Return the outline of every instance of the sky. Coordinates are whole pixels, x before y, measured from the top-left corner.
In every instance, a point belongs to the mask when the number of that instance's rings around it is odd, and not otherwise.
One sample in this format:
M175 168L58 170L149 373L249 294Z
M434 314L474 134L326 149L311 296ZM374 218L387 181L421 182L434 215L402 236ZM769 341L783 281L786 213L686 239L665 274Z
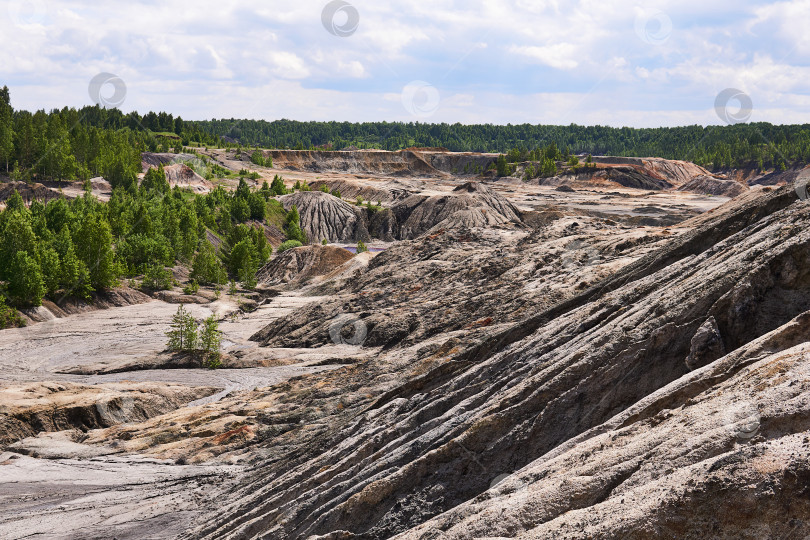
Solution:
M84 106L98 102L127 111L166 111L190 120L229 118L359 121L567 124L647 127L765 121L782 124L810 123L810 0L769 2L685 0L678 1L446 0L417 1L331 0L220 1L138 0L99 3L74 0L0 0L0 84L10 87L13 107L29 110Z

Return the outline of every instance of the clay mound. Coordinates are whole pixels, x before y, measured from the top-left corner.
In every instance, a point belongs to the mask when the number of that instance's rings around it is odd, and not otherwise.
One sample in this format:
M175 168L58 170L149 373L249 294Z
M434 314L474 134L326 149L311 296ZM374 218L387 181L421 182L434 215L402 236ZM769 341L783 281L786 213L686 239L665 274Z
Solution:
M193 388L174 384L120 383L87 386L63 382L44 382L22 385L6 385L0 389L0 447L41 432L52 432L73 429L84 431L135 421L142 421L178 408L182 404L214 394L218 389L201 387Z
M20 194L26 204L30 204L34 199L44 203L52 199L60 198L60 194L56 191L49 188L39 183L27 184L24 182L9 182L0 184L0 202L4 202L17 190Z
M398 237L402 239L412 239L426 232L439 228L450 229L460 227L477 227L494 226L521 222L520 213L509 201L482 184L475 182L468 182L456 188L449 194L432 196L425 198L416 196L410 197L392 209L401 224Z
M602 169L593 176L596 178L601 178L615 183L625 187L648 190L661 190L673 187L673 185L664 179L658 178L646 173L643 169L639 170L638 168L621 166Z
M308 184L312 190L320 190L321 186L326 185L330 190L338 190L342 198L355 201L358 196L362 197L364 201L378 202L384 202L388 203L406 198L411 195L414 190L397 180L376 183L372 185L354 182L346 179L339 179L335 180L319 180Z
M170 186L179 186L182 188L189 188L194 191L200 193L207 193L213 189L215 185L198 174L187 165L180 163L164 166L166 178Z
M748 190L748 187L732 180L726 180L708 176L698 176L678 188L678 191L683 191L709 195L713 195L729 197L734 197Z
M693 163L685 161L658 158L617 157L601 156L593 156L593 162L602 165L619 165L630 166L642 173L677 187L699 176L712 176L708 170Z
M318 191L296 193L281 197L280 201L288 212L294 204L297 208L300 216L302 228L311 243L320 243L324 238L330 242L345 242L370 241L370 236L361 210L329 194Z
M377 150L347 151L307 151L285 150L272 150L264 152L265 156L272 157L274 166L278 168L300 171L345 173L399 176L442 176L443 174L428 163L420 153L406 150L392 152Z
M353 258L353 254L347 250L332 246L312 245L288 250L274 258L260 269L257 274L258 283L265 286L272 286L291 283L300 283L308 281L315 277L329 274L345 263Z
M158 168L161 164L165 166L184 161L188 161L198 159L195 155L182 153L180 154L143 152L141 155L143 172L145 172L150 168Z

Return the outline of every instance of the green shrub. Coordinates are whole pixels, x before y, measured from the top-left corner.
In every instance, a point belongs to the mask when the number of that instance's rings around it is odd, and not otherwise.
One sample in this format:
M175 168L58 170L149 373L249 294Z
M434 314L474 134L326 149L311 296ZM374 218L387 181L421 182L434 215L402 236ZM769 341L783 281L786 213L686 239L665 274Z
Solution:
M200 289L199 283L195 280L191 280L183 289L184 294L189 295L193 295L199 292L199 287Z
M368 250L368 249L364 242L360 241L359 241L357 245L356 252L358 254L369 251Z
M26 326L26 322L19 314L17 310L7 305L4 298L0 295L0 329L3 329L15 327L22 327Z
M160 265L153 265L148 267L143 280L143 287L152 291L169 290L174 286L174 280L172 272Z
M300 247L304 244L297 240L287 240L280 245L277 251L279 253L295 248Z

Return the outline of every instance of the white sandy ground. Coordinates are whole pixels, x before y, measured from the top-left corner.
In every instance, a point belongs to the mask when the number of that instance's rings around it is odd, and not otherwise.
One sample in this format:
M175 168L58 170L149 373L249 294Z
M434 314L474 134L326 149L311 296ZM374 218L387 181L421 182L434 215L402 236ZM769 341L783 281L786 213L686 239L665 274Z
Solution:
M39 459L10 452L0 454L0 538L42 539L109 538L112 532L117 539L174 538L183 533L187 524L198 510L197 502L213 483L243 471L242 465L180 465L134 455L108 456L109 450L93 453L93 447L73 442L68 431L28 439L29 446L36 448ZM200 405L220 399L231 393L275 384L291 377L338 367L331 365L311 365L346 355L345 345L321 348L317 353L304 349L276 349L266 353L290 364L271 367L214 370L198 369L169 369L134 371L105 375L72 375L59 372L80 366L150 357L160 353L165 348L169 320L179 306L155 300L149 303L80 314L23 328L0 331L0 385L28 381L68 381L92 384L116 381L169 382L223 388L219 393L186 405ZM292 295L279 296L253 313L220 323L226 351L259 348L247 338L272 320L318 298ZM216 312L220 316L233 310L235 303L225 299L206 306L188 304L187 308L199 319ZM52 519L55 511L61 517Z
M63 372L82 366L128 362L151 358L164 350L169 322L179 306L156 300L143 304L79 314L21 328L0 331L0 383L51 380L64 380L73 382L94 383L128 380L182 383L195 386L211 386L223 388L224 392L219 397L234 390L249 390L279 382L289 377L332 368L312 365L343 355L345 346L319 348L317 352L306 349L261 349L248 338L275 319L302 305L321 300L317 297L306 297L289 294L274 298L253 313L240 315L235 319L228 317L219 325L223 335L223 348L226 353L251 353L270 363L275 361L286 365L240 369L205 370L201 369L173 369L134 371L105 375L70 375ZM202 319L214 312L220 316L231 311L234 304L227 299L208 305L190 305L186 306L196 318Z
M242 466L221 465L211 466L185 466L136 456L54 460L38 459L7 452L0 455L0 538L50 539L109 538L138 538L143 539L172 538L183 532L186 524L197 511L196 501L210 486L216 475L233 476L244 470ZM57 510L61 519L42 519Z

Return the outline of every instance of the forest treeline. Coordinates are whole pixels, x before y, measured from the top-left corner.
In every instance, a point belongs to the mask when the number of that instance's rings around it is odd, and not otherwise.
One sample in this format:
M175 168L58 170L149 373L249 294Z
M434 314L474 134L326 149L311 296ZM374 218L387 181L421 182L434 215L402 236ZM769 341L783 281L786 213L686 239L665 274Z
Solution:
M122 278L138 278L137 286L153 291L172 288L175 284L170 267L180 263L190 267L193 286L208 284L217 287L230 281L238 281L250 289L256 285L256 272L270 257L272 249L267 239L267 226L274 226L286 232L289 246L305 243L307 239L300 226L300 217L294 206L287 212L275 197L288 192L280 177L253 191L242 178L236 190L228 191L219 186L205 196L170 186L162 167L149 169L139 187L115 187L108 203L100 201L92 195L90 183L86 180L85 195L70 200L61 196L44 203L34 200L28 207L15 190L0 213L0 328L16 324L9 306L24 308L39 305L45 297L57 302L67 298L87 299L120 283Z
M478 125L371 122L364 123L276 121L222 119L192 123L199 129L212 135L229 137L245 145L258 145L265 148L309 149L314 148L341 149L349 147L398 150L410 147L442 147L455 151L506 153L512 150L527 152L554 144L564 153L601 155L657 157L686 160L715 169L734 167L754 166L759 168L784 167L791 163L810 161L810 125L776 125L761 123L724 126L693 126L666 128L616 128L603 126L499 125L486 124Z
M783 168L795 162L810 163L810 125L741 124L728 126L693 126L666 128L616 128L603 126L495 125L478 125L368 122L364 123L276 121L224 119L190 122L166 112L140 114L95 106L76 109L28 112L12 109L8 88L0 91L0 170L20 180L42 179L79 180L102 176L115 185L131 185L141 169L140 154L145 151L180 151L189 147L253 147L291 149L322 149L369 148L396 150L412 147L443 147L453 151L466 151L526 154L555 145L563 155L576 154L657 157L688 160L713 169L744 167Z

